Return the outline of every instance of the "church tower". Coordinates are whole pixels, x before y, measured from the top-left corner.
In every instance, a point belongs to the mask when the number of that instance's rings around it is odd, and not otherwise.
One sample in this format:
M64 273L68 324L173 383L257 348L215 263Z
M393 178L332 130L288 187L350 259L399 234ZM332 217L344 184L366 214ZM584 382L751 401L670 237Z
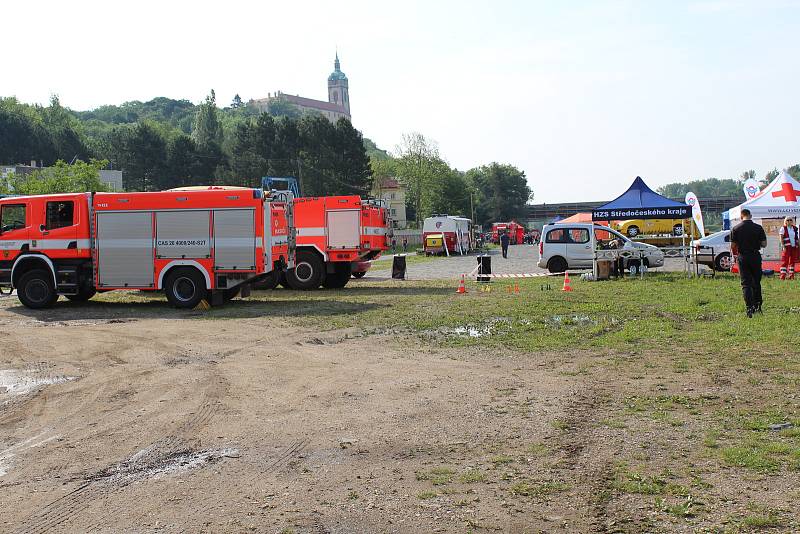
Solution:
M334 65L334 71L328 78L328 90L329 102L342 106L347 110L349 116L350 110L348 80L346 76L340 69L340 63L337 52Z

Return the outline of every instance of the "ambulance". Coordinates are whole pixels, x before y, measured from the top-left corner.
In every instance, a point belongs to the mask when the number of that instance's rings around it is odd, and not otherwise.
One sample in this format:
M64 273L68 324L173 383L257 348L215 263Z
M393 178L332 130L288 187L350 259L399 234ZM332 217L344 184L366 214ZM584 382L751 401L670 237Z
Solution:
M163 291L168 301L177 308L193 308L205 299L215 306L240 295L247 296L251 285L279 270L293 266L292 230L287 217L287 204L257 189L225 190L208 190L135 193L84 193L0 198L0 288L15 289L22 304L35 309L52 307L61 296L73 301L88 301L98 292L118 290Z

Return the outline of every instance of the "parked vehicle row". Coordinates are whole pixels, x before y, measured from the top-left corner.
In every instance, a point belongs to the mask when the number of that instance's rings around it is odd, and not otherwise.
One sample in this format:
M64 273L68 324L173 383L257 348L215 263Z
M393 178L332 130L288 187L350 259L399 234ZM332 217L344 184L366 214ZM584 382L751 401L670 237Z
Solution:
M559 273L571 269L591 268L594 260L594 251L592 247L591 231L595 231L595 247L602 248L615 239L622 250L637 250L642 259L623 259L626 270L641 261L646 267L661 267L664 263L664 253L659 248L649 244L634 242L618 232L607 227L588 223L574 223L572 224L553 224L545 225L542 231L542 237L539 243L539 256L538 267L547 269L552 273Z

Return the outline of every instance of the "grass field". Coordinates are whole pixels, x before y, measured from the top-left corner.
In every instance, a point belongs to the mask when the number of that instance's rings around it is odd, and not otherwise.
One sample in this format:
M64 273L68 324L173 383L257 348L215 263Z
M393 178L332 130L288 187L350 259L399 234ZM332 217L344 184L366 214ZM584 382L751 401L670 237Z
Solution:
M513 282L494 282L489 293L470 282L467 295L457 295L451 282L364 282L336 291L297 292L282 290L261 293L191 318L219 321L259 316L296 323L320 332L346 330L348 336L377 336L413 349L469 354L477 350L497 358L524 355L546 380L561 380L574 397L564 415L549 422L549 440L520 444L497 444L489 468L456 472L445 466L416 474L418 480L430 486L416 496L421 502L443 496L448 487L506 483L509 500L548 501L590 489L592 506L608 531L637 532L644 530L671 531L738 532L768 529L791 532L799 528L796 502L800 495L800 336L796 326L800 313L800 283L764 280L765 312L750 320L745 316L738 279L730 275L691 281L680 274L659 273L640 279L590 283L573 280L574 293L561 292L559 278L522 279L519 294L507 292ZM111 307L120 315L153 299L143 294L114 293L100 297L94 306ZM517 400L524 391L497 392L500 414L526 414L526 405ZM544 464L538 480L523 475L525 461ZM176 313L159 302L143 306L164 317Z

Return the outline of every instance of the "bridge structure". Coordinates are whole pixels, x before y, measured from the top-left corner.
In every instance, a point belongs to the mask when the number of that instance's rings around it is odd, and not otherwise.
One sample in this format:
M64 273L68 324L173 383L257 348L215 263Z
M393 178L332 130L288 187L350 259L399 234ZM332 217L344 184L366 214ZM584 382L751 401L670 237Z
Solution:
M594 202L578 202L543 204L532 204L527 206L527 218L529 222L540 222L544 221L548 222L557 218L565 218L573 215L577 213L590 212L594 209L608 202L609 201L598 201ZM740 204L746 200L742 197L738 196L732 196L728 197L699 197L699 202L704 214L720 214L725 211ZM674 198L673 200L680 202L684 202L684 198Z

